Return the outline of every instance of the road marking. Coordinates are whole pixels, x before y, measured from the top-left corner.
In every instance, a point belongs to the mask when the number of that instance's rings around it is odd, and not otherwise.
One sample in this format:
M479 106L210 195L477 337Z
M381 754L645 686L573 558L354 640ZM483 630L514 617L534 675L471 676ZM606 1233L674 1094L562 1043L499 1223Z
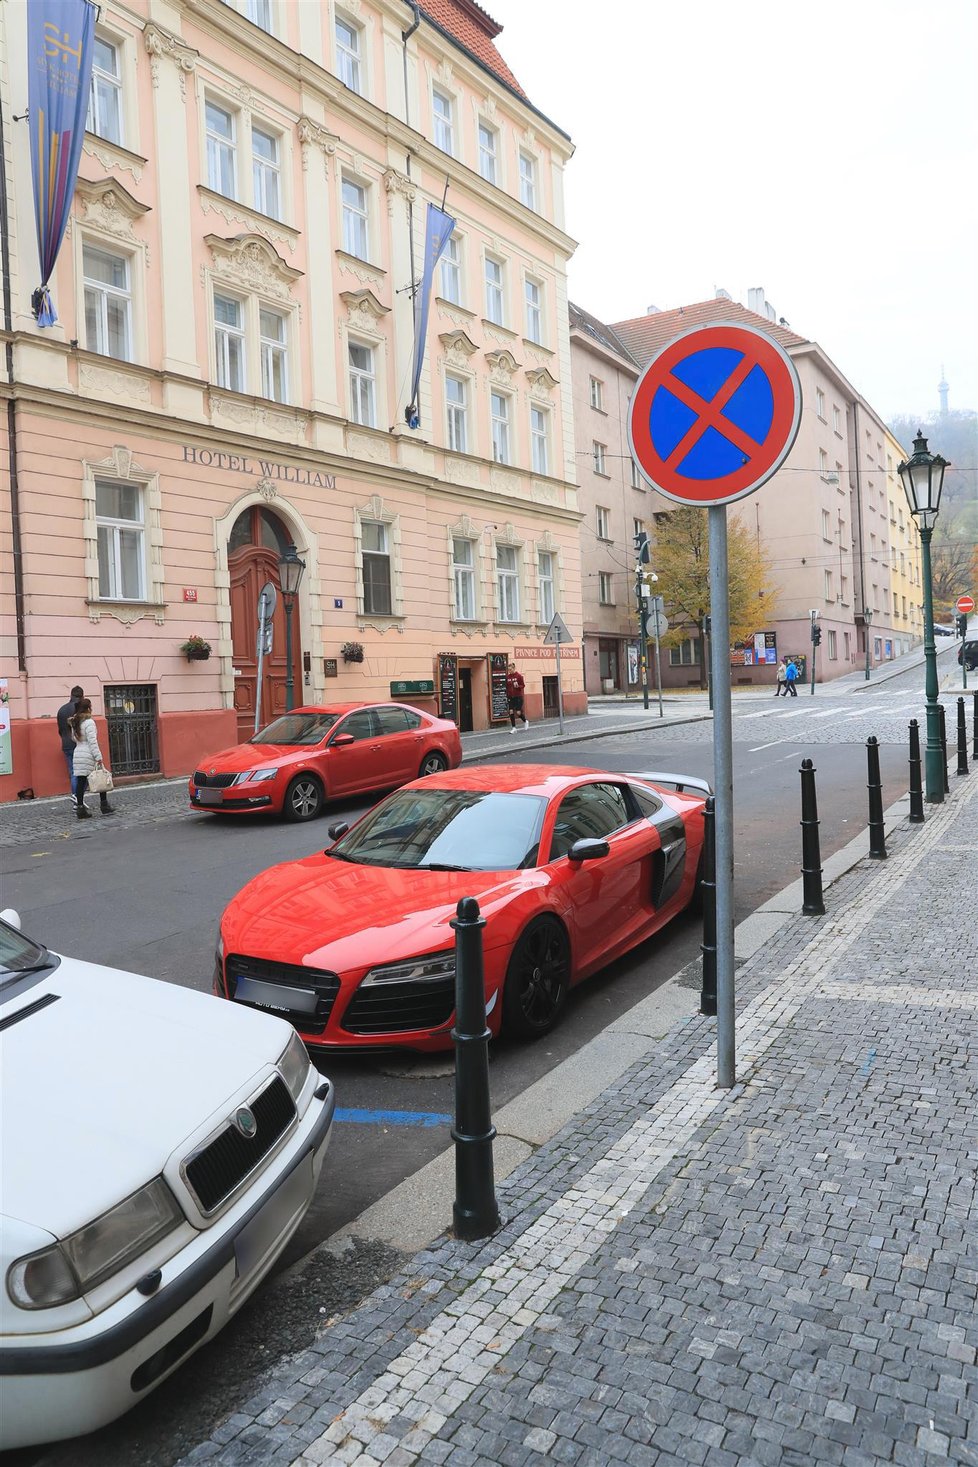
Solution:
M767 748L773 747L782 742L780 739L762 745L751 748L748 752L757 752Z
M339 1123L362 1124L375 1124L397 1126L410 1126L428 1128L452 1124L452 1116L448 1114L387 1110L374 1110L359 1108L336 1108L334 1119Z
M742 714L736 711L734 716L738 717L744 720L759 718L767 716L767 710L763 712L756 712L748 714Z

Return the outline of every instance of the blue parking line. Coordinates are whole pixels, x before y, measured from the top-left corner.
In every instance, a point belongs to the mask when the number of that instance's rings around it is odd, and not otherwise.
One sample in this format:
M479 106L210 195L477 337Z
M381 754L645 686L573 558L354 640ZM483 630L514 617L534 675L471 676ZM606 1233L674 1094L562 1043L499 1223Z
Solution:
M373 1110L358 1108L337 1108L334 1115L335 1122L358 1124L376 1124L397 1126L432 1127L452 1124L453 1117L447 1114L403 1111Z

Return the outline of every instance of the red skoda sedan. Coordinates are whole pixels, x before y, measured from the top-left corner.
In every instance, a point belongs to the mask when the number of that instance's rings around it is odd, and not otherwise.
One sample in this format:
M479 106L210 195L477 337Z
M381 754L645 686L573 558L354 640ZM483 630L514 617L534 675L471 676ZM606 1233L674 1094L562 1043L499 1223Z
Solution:
M205 758L189 781L190 806L203 811L244 813L275 812L301 822L318 816L327 800L395 786L460 765L462 750L457 725L406 705L337 703L325 707L303 706L274 720L251 740Z

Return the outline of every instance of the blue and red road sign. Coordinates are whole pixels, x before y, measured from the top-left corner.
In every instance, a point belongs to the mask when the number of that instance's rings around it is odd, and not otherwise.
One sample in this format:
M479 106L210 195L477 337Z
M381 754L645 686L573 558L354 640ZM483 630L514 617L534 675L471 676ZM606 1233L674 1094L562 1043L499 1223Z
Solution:
M702 506L720 506L747 496L773 475L787 456L797 435L801 409L801 388L794 364L780 345L763 332L752 327L719 322L691 329L665 346L646 367L635 388L628 415L628 438L632 456L646 479L664 495L681 503Z

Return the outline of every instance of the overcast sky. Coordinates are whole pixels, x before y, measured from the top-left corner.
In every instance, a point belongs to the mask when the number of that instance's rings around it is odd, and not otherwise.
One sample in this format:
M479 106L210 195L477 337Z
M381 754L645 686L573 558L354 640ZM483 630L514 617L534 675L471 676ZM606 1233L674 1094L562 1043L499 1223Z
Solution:
M978 0L821 0L817 6L774 0L604 0L483 0L484 7L506 28L496 43L535 105L572 136L577 150L566 171L567 225L580 246L570 265L571 299L607 322L710 298L720 286L745 305L749 286L764 286L768 300L799 334L816 341L882 417L936 411L942 362L950 384L950 407L978 409Z

